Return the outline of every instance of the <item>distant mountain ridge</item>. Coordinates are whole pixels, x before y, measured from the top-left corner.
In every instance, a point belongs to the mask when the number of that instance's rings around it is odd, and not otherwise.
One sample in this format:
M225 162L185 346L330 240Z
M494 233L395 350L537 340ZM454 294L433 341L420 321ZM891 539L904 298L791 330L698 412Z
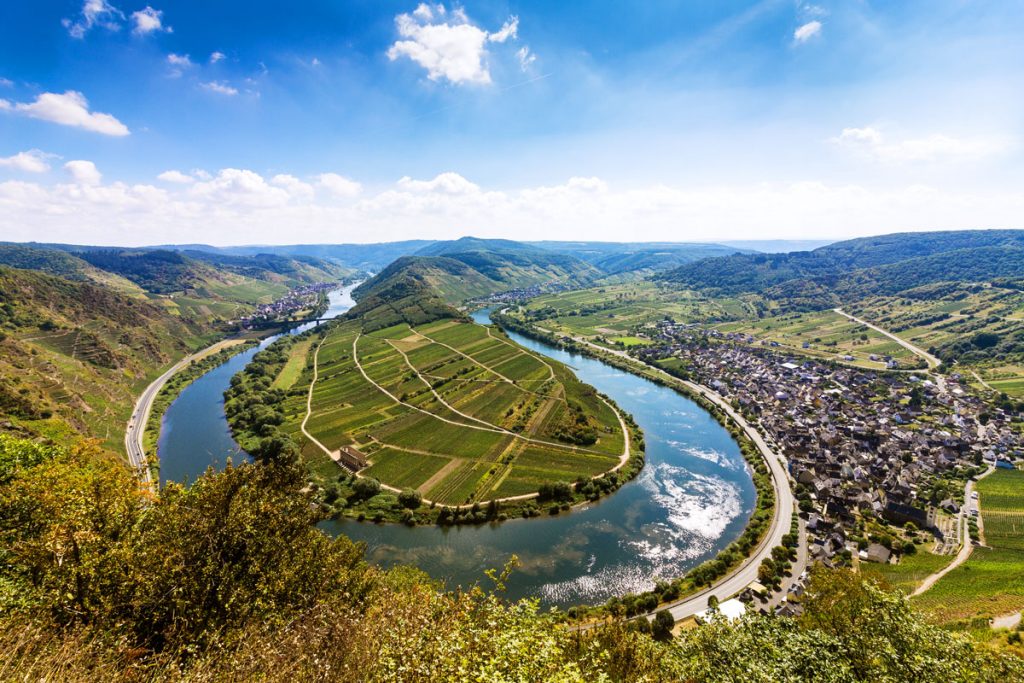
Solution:
M329 260L349 267L372 272L379 271L401 256L438 256L475 251L498 252L517 252L538 251L572 256L592 265L608 275L638 274L645 275L708 257L749 252L747 248L713 243L668 242L639 242L539 241L525 242L503 239L487 239L468 236L453 240L412 240L387 243L362 244L214 247L206 245L165 245L159 248L190 252L195 251L232 255L274 254L292 256L306 255Z
M943 281L979 281L997 278L1024 278L1024 230L973 230L923 233L900 233L838 242L812 251L777 254L744 254L702 260L657 275L654 279L725 295L756 293L787 300L801 307L823 307L867 295L892 295L912 288Z

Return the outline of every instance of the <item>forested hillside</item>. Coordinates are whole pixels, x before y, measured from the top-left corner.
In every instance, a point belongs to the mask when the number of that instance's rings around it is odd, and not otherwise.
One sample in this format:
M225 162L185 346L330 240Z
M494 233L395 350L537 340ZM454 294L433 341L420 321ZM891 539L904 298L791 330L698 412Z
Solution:
M808 310L825 308L873 296L887 296L938 282L974 282L1020 277L1024 272L1024 231L994 230L899 234L840 242L811 251L780 254L749 254L707 259L655 276L658 280L719 295L762 294L786 307Z

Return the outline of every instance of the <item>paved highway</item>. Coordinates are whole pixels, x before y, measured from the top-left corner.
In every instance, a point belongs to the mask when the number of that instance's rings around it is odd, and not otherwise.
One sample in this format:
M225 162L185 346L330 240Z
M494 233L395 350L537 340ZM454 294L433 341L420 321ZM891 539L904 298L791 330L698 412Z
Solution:
M731 573L706 589L659 609L668 609L676 621L691 617L707 609L709 596L714 595L722 601L739 593L758 578L758 569L764 558L770 557L772 548L782 543L782 537L790 531L792 515L796 510L795 499L788 479L785 460L770 447L758 431L721 396L712 390L699 384L674 378L662 369L634 358L623 351L607 349L582 338L574 337L576 341L593 347L603 352L623 357L635 363L640 363L672 381L679 382L722 408L731 419L742 428L760 450L771 473L776 499L776 505L770 528L753 554Z
M143 439L147 422L157 395L170 378L193 361L200 359L223 348L240 343L240 340L229 339L221 341L180 360L163 373L146 388L137 400L127 427L125 438L125 445L130 465L135 469L138 477L147 486L152 487L153 481L144 450Z
M916 355L924 359L928 365L930 369L936 368L941 364L941 360L932 354L886 330L862 319L845 312L840 308L835 308L834 311L839 314L844 316L850 320L863 325L889 338Z

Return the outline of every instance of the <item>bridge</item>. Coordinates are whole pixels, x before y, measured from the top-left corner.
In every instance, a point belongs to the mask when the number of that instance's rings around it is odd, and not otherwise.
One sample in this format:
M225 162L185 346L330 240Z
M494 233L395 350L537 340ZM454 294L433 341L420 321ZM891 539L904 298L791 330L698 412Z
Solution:
M315 323L318 325L324 322L329 322L337 318L305 318L305 319L269 321L265 321L253 323L246 325L239 325L245 329L267 329L279 327L295 326L310 323Z

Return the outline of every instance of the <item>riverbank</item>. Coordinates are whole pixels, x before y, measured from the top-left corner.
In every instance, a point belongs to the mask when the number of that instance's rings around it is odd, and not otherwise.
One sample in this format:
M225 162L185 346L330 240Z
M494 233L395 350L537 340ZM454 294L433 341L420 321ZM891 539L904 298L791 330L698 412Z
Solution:
M153 400L143 437L143 449L152 470L158 470L157 444L159 439L162 420L165 412L182 391L194 381L211 370L221 365L235 355L260 344L258 339L225 339L190 357L189 362L166 381Z
M705 609L693 600L717 590L723 598L736 594L751 583L767 576L758 576L762 565L773 568L772 550L777 547L796 548L800 539L788 538L793 527L792 518L796 508L783 459L771 449L757 430L711 389L672 376L663 370L633 358L624 352L611 351L581 339L561 337L523 322L503 312L491 316L497 324L542 342L593 358L679 392L696 402L725 427L739 444L744 457L751 468L757 493L757 508L740 538L724 550L714 559L671 581L660 584L655 590L611 600L602 607L576 610L572 616L588 619L623 615L631 616L652 612L660 607L667 607L678 620Z
M485 497L461 504L451 501L432 500L423 494L429 487L403 489L380 482L373 475L373 466L354 473L345 469L339 452L329 449L305 428L311 416L312 397L320 373L319 352L331 330L323 330L313 344L303 341L309 336L282 338L254 356L249 366L235 377L226 395L225 409L234 437L244 449L260 458L301 457L310 472L312 489L320 493L320 502L326 515L335 518L346 517L383 523L458 525L505 521L509 519L554 516L609 495L636 476L643 468L643 435L635 420L605 395L597 394L614 416L621 435L622 451L614 465L604 472L579 474L538 486L533 492L507 496ZM530 443L555 445L545 441L483 423L451 409L466 421L450 422L453 428L478 430L485 433L496 433ZM279 376L298 359L304 366L305 387L286 392L274 389ZM397 403L420 413L434 415L384 389L365 374L354 351L348 372L359 371L365 381ZM495 480L501 481L501 472L509 469L504 459L486 464ZM295 414L295 397L301 392L305 399L298 418ZM368 448L359 446L372 463L377 443ZM267 407L259 412L248 409L254 405ZM566 444L569 453L578 445Z

